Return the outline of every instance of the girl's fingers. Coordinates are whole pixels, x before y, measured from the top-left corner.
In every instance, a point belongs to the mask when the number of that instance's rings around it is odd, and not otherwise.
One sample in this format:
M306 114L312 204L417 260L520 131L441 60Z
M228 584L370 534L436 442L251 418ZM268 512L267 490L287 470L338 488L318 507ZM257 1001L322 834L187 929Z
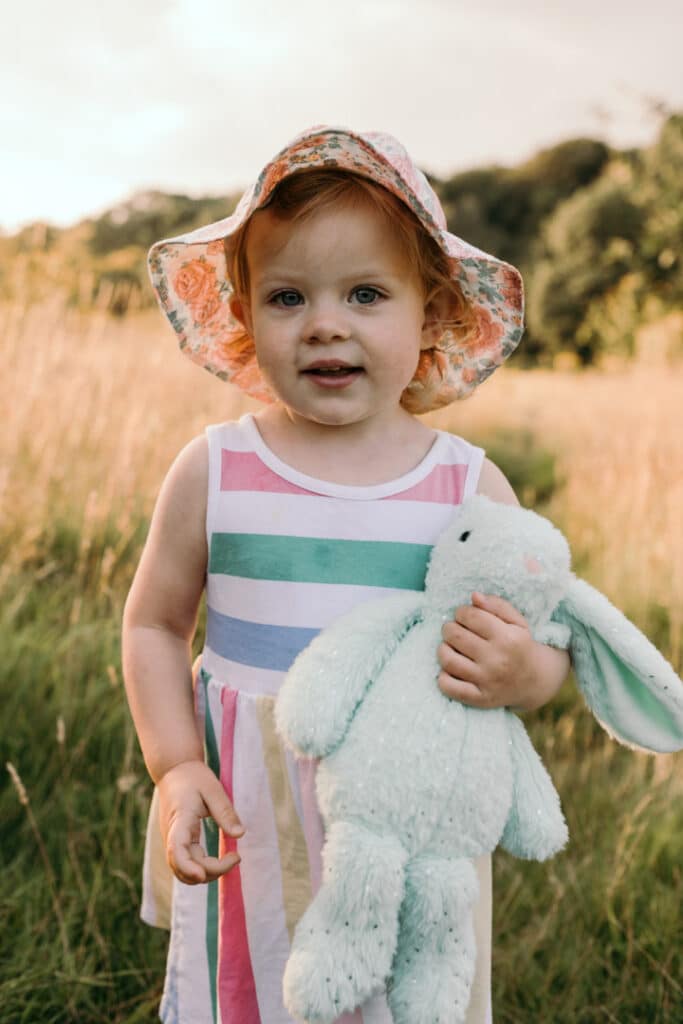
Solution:
M478 635L457 622L450 621L445 623L442 628L442 636L445 644L458 653L474 661L479 660L484 654L487 642Z
M210 816L227 836L238 839L245 831L220 781L206 765L186 766L185 774L168 772L160 784L161 816L160 822L166 842L167 860L175 875L186 884L196 884L210 881L229 871L241 859L235 850L227 852L221 857L208 856L201 844L201 820Z
M473 592L472 597L472 602L474 606L490 612L506 623L528 627L527 619L507 600L497 595L485 595L479 592Z
M214 775L214 781L202 791L202 796L211 817L222 830L233 837L240 837L245 831L238 817L219 780Z
M455 609L454 621L463 629L471 632L473 636L489 642L495 635L496 629L500 629L501 625L499 618L495 613L487 608L470 605L462 605Z
M175 816L166 835L166 854L169 865L175 874L183 881L190 883L203 881L203 871L193 860L190 852L192 845L196 842L199 833L198 829L199 823L193 815Z
M189 837L189 833L184 837L175 830L168 836L167 851L167 857L169 865L176 876L186 884L195 884L205 882L207 878L204 868L193 854L193 850L197 848L201 850Z
M455 678L443 672L438 677L439 688L446 696L469 706L478 707L488 707L487 700L483 693L475 684L459 678Z
M207 855L204 849L198 842L184 842L180 836L174 835L169 843L168 852L169 865L178 878L186 884L196 884L211 881L226 873L240 861L240 855L235 851L230 851L220 858Z
M445 674L477 684L480 670L475 662L463 654L454 650L449 644L444 642L437 649L437 658Z
M219 858L207 855L201 846L196 845L192 849L193 858L200 864L206 875L206 881L212 881L231 870L234 866L240 862L240 856L234 850Z

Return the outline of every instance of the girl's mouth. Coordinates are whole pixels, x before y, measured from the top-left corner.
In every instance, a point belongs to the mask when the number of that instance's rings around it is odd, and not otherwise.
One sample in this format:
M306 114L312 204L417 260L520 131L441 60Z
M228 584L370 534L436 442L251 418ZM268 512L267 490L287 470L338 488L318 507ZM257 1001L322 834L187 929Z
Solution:
M362 372L360 367L347 366L325 367L315 367L304 370L303 372L309 375L327 377L342 377L351 374L356 374Z
M320 361L302 370L302 374L313 380L317 384L324 387L340 388L349 385L364 372L361 367L331 362Z

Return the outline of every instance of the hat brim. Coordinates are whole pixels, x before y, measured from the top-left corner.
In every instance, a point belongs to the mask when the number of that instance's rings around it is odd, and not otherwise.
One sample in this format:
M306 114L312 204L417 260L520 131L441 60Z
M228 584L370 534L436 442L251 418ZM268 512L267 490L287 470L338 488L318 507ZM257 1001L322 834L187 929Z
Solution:
M402 404L413 413L425 413L468 395L515 350L523 334L524 297L522 277L515 267L477 248L448 231L440 203L422 174L396 142L395 151L387 150L387 137L375 133L359 134L333 127L304 133L266 165L256 182L245 192L232 215L186 234L160 241L151 248L148 258L150 277L160 305L176 333L181 350L194 362L263 402L275 399L260 373L253 342L245 339L244 327L231 313L230 301L234 293L226 260L225 242L233 238L255 211L265 206L279 182L297 171L328 167L342 168L367 177L388 189L410 208L446 255L452 275L472 309L475 326L464 343L446 326L433 348L422 353L414 378L403 395Z

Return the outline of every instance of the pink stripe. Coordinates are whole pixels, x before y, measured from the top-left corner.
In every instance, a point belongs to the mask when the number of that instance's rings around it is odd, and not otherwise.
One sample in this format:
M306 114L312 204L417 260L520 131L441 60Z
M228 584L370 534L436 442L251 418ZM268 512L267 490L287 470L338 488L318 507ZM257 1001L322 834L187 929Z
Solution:
M389 499L398 500L424 501L442 504L458 504L462 503L468 468L466 464L439 464L421 481L412 487L395 495L391 495Z
M257 491L278 493L307 494L313 493L279 476L263 463L255 453L234 451L221 449L221 491Z
M219 917L218 982L219 1010L221 1024L261 1024L255 985L249 949L239 865L219 878ZM220 779L229 798L233 799L233 770L234 736L238 693L226 687L221 692L222 720L220 761ZM237 841L220 830L219 856L237 849Z
M247 491L309 495L315 493L281 477L262 462L258 455L252 452L243 452L221 449L221 491ZM458 504L462 501L468 468L467 464L438 464L427 476L412 487L398 493L389 495L383 501L402 500L423 501L444 504Z

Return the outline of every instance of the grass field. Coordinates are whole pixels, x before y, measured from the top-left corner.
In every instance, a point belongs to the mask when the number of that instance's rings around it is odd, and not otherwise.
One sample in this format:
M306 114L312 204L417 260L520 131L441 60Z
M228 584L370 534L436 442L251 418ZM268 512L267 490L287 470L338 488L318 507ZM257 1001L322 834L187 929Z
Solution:
M119 660L119 620L159 482L177 451L206 425L246 410L250 404L182 358L157 314L121 321L66 312L55 306L0 309L2 430L0 434L0 546L2 763L10 762L16 777L3 769L0 796L2 877L0 883L0 1023L26 1024L154 1021L163 973L166 936L137 921L144 824L150 789L125 706ZM497 854L495 866L494 1018L497 1024L680 1023L683 1019L683 755L649 757L620 748L599 731L569 683L554 703L528 718L528 725L562 795L571 835L569 849L547 865L527 865ZM683 409L683 369L646 370L642 367L603 373L500 372L473 398L431 419L486 447L512 479L523 502L540 506L563 528L572 543L577 571L599 587L649 634L680 672L683 666Z

